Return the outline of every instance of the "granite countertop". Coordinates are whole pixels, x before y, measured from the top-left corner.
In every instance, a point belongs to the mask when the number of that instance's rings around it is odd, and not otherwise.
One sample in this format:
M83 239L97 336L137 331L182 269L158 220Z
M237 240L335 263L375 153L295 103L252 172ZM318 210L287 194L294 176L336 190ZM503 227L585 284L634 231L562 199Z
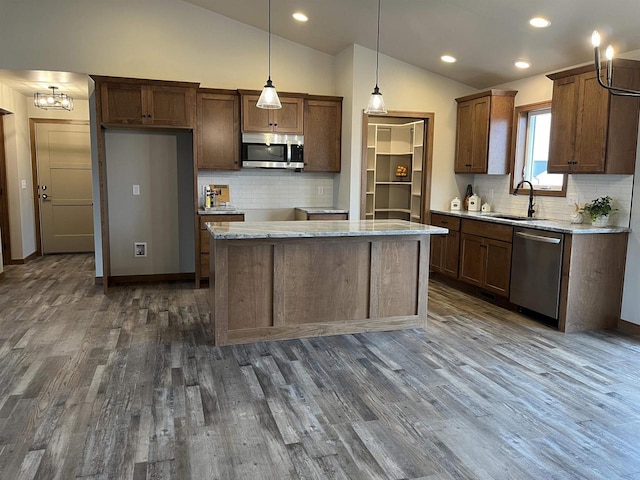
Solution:
M340 237L398 235L419 235L442 234L449 233L446 228L432 226L400 220L323 220L302 222L295 221L241 222L236 223L228 222L207 222L207 228L214 239L246 239Z
M590 223L580 224L575 224L554 220L547 220L537 219L520 221L511 219L497 218L496 215L502 214L498 212L484 213L479 212L459 211L431 210L432 213L441 214L484 221L528 228L572 234L598 234L621 233L629 232L630 228L613 226L605 227L593 227ZM505 213L503 215L512 215Z
M198 215L237 215L244 214L246 212L230 204L227 205L210 208L199 208Z
M339 209L328 207L296 207L296 210L299 210L309 214L347 214L350 212L345 209Z

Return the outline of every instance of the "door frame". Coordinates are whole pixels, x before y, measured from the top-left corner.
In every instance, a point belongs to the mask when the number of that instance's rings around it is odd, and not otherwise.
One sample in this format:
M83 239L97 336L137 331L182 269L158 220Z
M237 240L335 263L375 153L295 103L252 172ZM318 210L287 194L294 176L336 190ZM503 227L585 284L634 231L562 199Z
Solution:
M433 144L435 113L429 112L389 111L385 114L370 115L363 112L361 176L361 188L360 219L365 219L366 209L367 154L368 136L368 126L370 117L383 118L387 117L400 118L405 118L409 120L424 120L423 153L423 174L422 185L423 189L422 202L422 222L426 224L430 221L430 208L433 150Z
M78 120L55 119L43 118L29 118L30 144L32 167L33 200L34 204L34 210L36 250L35 254L42 257L41 219L40 215L39 192L39 183L36 140L36 128L37 124L56 124L79 125L90 125L90 121Z
M9 215L8 186L7 181L6 158L4 138L4 128L3 117L7 112L0 109L0 190L3 192L0 196L0 230L2 233L2 242L1 246L3 263L8 264L12 264L11 249L11 245Z

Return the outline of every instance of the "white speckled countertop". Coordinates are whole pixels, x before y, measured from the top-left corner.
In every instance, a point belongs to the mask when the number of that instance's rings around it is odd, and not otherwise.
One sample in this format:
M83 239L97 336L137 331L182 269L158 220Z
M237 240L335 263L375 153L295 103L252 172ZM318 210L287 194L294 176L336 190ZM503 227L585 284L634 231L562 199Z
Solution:
M478 212L460 211L431 210L432 213L448 215L459 217L486 221L490 222L522 227L572 234L597 234L620 233L630 232L630 228L613 226L607 227L593 227L590 223L578 224L574 224L553 220L542 220L537 219L520 221L516 220L498 218L494 217L501 214L499 212L483 213Z
M348 214L350 211L343 209L339 209L328 207L296 207L296 210L299 210L309 214Z
M201 207L198 211L198 215L236 215L245 214L245 211L241 210L234 206L230 205L206 209Z
M324 220L320 221L281 221L259 222L210 222L206 224L209 231L214 238L227 240L234 239L294 238L335 237L403 235L445 234L449 231L445 228L398 220Z

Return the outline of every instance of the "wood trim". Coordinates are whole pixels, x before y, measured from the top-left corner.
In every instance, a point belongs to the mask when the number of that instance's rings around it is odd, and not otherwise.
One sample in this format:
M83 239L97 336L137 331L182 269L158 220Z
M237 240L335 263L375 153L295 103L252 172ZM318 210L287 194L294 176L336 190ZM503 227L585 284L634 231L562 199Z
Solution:
M202 279L200 264L201 258L201 238L200 234L201 228L201 224L200 215L198 214L199 206L198 171L199 157L198 146L200 122L195 119L192 137L193 179L193 197L194 219L194 242L195 288L199 290ZM196 96L196 108L197 110L197 94ZM196 110L196 115L198 114Z
M3 254L2 256L4 264L10 264L11 260L11 243L9 217L9 210L8 189L6 167L6 160L4 140L4 132L3 117L4 113L0 110L0 189L3 193L0 196L0 231L3 233L2 240L4 247L0 244L0 250Z
M228 95L232 95L239 96L239 94L238 90L223 89L211 88L199 87L196 93L199 94L205 94Z
M30 261L33 260L39 256L40 256L37 252L33 252L33 253L22 259L12 259L9 264L12 265L21 265L25 264Z
M284 272L285 268L284 264L285 260L284 249L284 245L280 244L275 244L273 247L273 303L273 327L280 327L285 326L285 314L284 310L285 306L285 301Z
M625 333L633 335L640 336L640 325L621 319L618 320L617 330L621 331Z
M428 320L428 287L429 265L430 245L431 237L430 235L420 239L419 244L419 251L418 278L417 301L417 312L418 316L422 321L421 327L426 329Z
M90 122L83 120L52 119L44 118L29 118L29 130L31 157L32 179L33 198L34 208L34 213L36 249L36 254L39 256L43 255L42 250L42 237L40 215L39 188L39 176L37 156L36 135L36 124L43 124L84 125L89 126Z
M169 273L165 274L156 274L132 275L112 276L109 280L112 285L118 285L126 283L140 283L159 282L182 281L188 281L194 279L194 273ZM97 277L96 277L96 279L101 278L103 283L104 277Z
M513 90L489 89L485 91L461 97L455 99L457 103L460 103L488 96L502 96L515 97L518 91Z
M517 171L521 171L524 164L524 152L523 148L526 143L526 136L527 114L531 111L546 108L551 108L553 102L549 100L515 107L512 131L512 136L510 158L510 172L509 193L513 194L515 190L514 186L514 179ZM563 186L560 191L540 190L534 189L534 196L566 197L568 178L568 174L564 173ZM521 190L528 195L529 185L522 185Z
M363 112L363 120L361 146L361 166L360 219L366 219L366 209L367 155L368 133L369 117L382 118L386 117L403 118L418 120L422 119L424 121L423 134L423 151L422 164L423 176L422 174L421 219L422 223L428 223L430 214L431 185L433 158L433 145L435 121L435 113L431 112L420 112L400 111L390 110L384 115L369 115Z
M571 69L546 75L548 79L555 80L567 77L595 71L595 66L593 62L589 63L589 64ZM630 68L640 68L638 61L618 58L614 58L613 61L613 68L619 67ZM602 61L602 69L606 72L606 62Z
M97 285L103 285L103 277L100 277L96 276L94 280L94 284Z
M201 83L179 81L161 80L145 79L125 77L118 77L95 75L91 74L90 76L96 84L101 83L111 83L140 84L158 86L183 87L186 88L198 88Z

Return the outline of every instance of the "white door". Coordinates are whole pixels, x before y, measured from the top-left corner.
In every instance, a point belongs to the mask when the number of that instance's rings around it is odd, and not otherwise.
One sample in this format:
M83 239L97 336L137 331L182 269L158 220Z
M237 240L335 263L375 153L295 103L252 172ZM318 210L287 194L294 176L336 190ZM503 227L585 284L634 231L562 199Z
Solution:
M36 123L36 156L38 167L38 176L42 248L43 254L54 253L94 252L90 135L88 124L81 125L54 123Z

